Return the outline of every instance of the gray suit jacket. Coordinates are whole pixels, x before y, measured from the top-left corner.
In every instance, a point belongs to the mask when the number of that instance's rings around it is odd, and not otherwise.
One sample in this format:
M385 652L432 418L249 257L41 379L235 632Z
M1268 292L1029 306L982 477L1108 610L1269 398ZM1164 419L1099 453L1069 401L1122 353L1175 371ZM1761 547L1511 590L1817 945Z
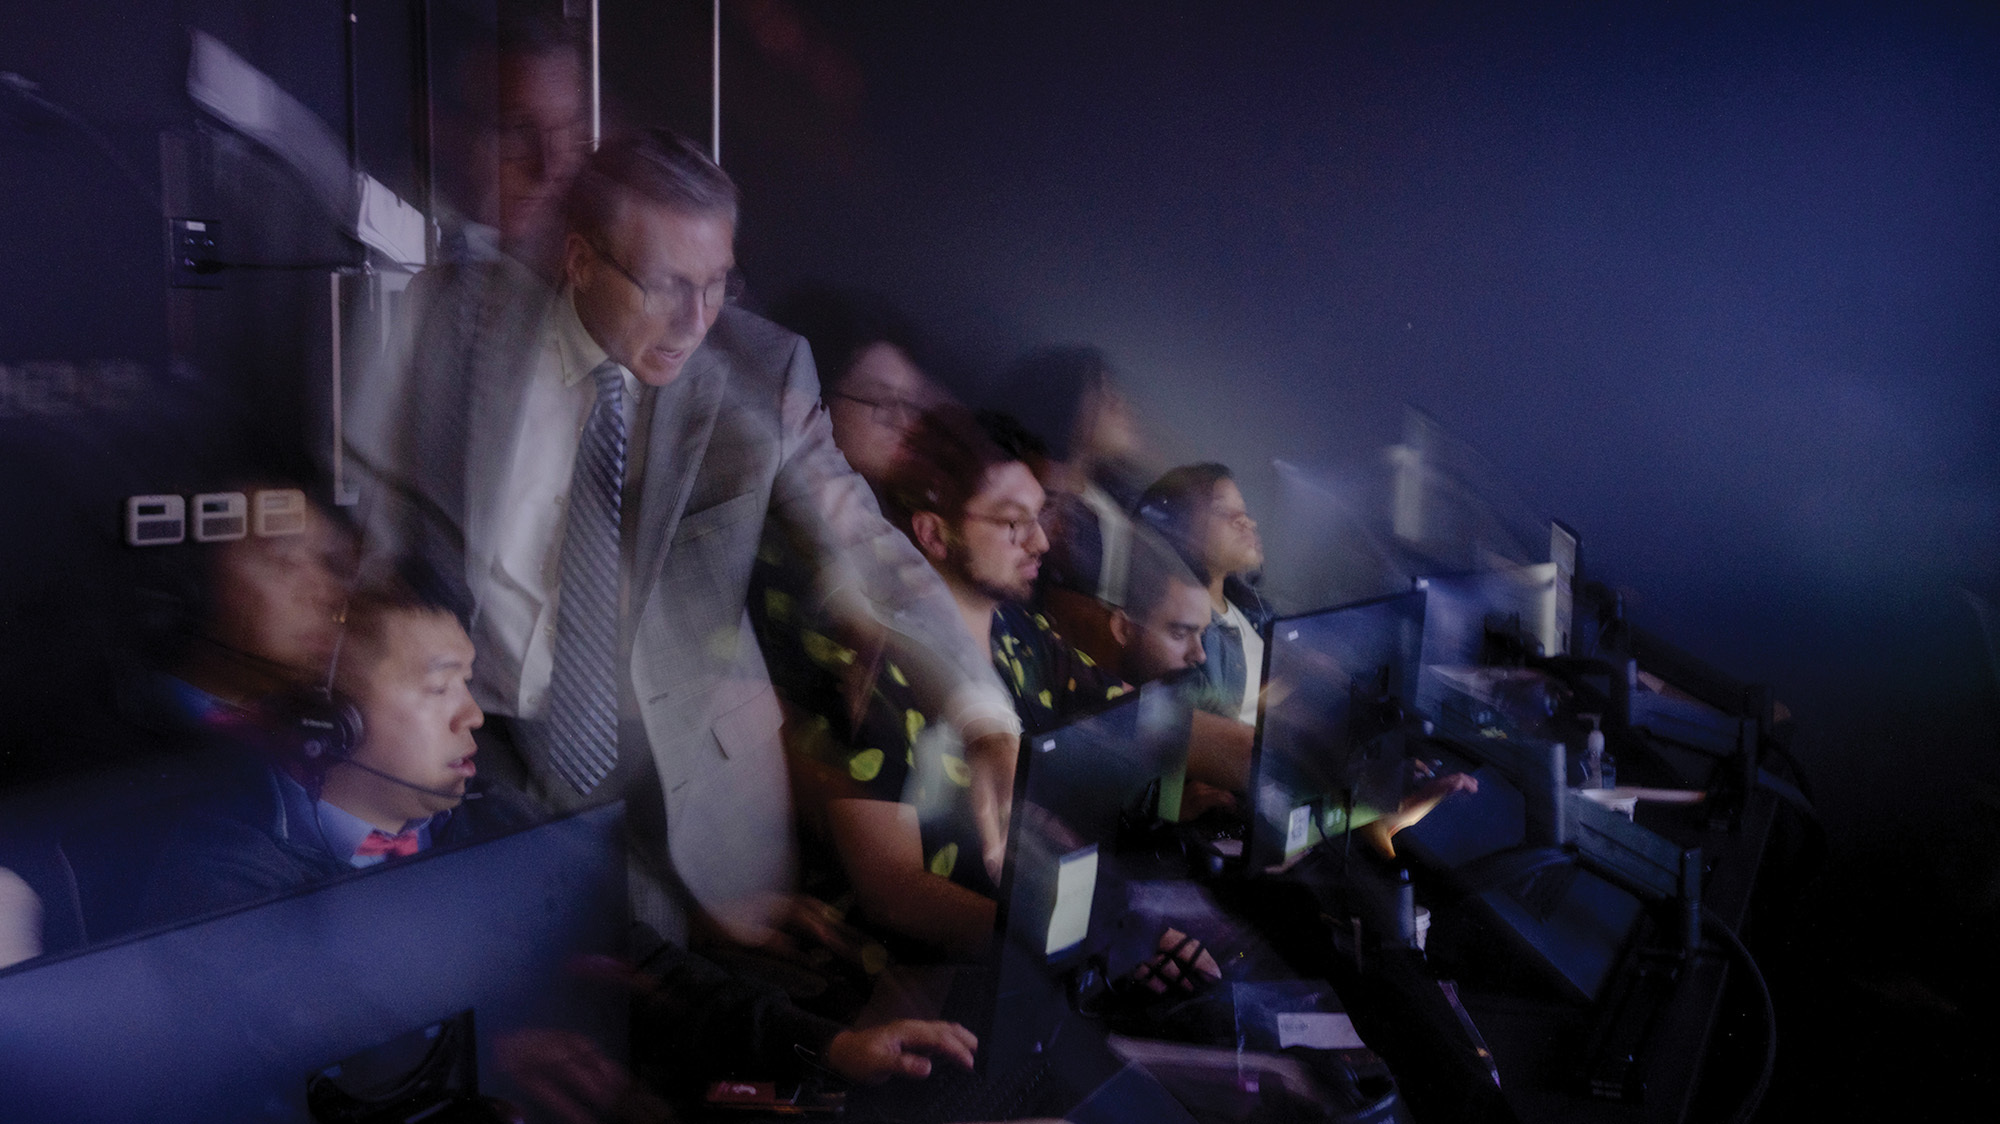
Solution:
M639 478L636 526L628 509L630 687L639 715L620 752L650 754L664 803L666 855L635 854L634 903L637 916L671 938L681 933L686 894L728 927L753 935L770 894L791 889L796 859L788 781L779 738L781 714L744 607L750 572L767 520L774 521L797 556L813 563L822 602L835 619L880 632L923 675L926 700L985 698L1002 714L1007 708L989 662L966 633L946 590L920 554L880 515L872 495L834 446L805 341L749 313L729 308L673 383L654 392L644 463L627 465ZM384 498L369 522L378 544L424 551L466 574L476 603L490 573L514 428L553 293L507 266L447 267L428 288L408 362L360 395L350 421L351 447ZM544 791L566 803L558 781Z

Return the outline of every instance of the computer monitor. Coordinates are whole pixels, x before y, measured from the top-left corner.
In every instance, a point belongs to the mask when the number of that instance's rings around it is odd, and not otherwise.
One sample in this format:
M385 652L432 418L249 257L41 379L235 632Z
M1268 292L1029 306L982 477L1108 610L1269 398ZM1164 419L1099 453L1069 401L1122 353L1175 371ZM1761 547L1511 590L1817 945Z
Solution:
M580 954L621 954L629 934L622 805L607 805L482 843L390 863L272 901L0 972L0 1103L9 1119L85 1121L307 1121L308 1082L346 1060L365 1057L412 1035L472 1043L479 1091L526 1103L494 1062L493 1041L505 1031L532 1026L580 1030L616 1058L625 1056L630 996L572 979L567 966Z
M1150 683L1102 709L1055 731L1026 738L1035 760L1021 797L1054 815L1081 838L1111 843L1121 823L1178 822L1193 713L1185 695L1171 682Z
M989 967L995 999L988 1027L971 1027L989 1043L988 1061L1001 1065L1041 1050L1064 1020L1063 976L1102 952L1109 926L1124 906L1117 848L1129 829L1176 817L1186 762L1192 710L1172 684L1156 683L1055 731L1025 737L1018 766L1006 864L1001 880L994 955Z
M1401 796L1403 711L1417 680L1419 651L1426 620L1425 593L1415 591L1274 621L1265 630L1265 665L1252 767L1246 869L1255 872L1286 866L1315 844L1344 829L1349 808L1393 809Z
M1582 868L1560 867L1531 878L1474 887L1470 895L1439 906L1430 936L1430 954L1475 978L1489 971L1505 976L1520 967L1540 975L1568 999L1581 1004L1595 1001L1619 960L1643 909L1638 899ZM1397 851L1421 868L1440 873L1475 869L1478 861L1516 849L1546 847L1548 841L1536 838L1536 793L1523 786L1515 773L1489 766L1476 769L1477 792L1459 795L1453 814L1428 817L1397 835Z
M1427 594L1420 676L1415 693L1415 708L1426 717L1441 722L1446 716L1445 702L1455 694L1464 695L1476 689L1467 677L1476 669L1512 660L1517 663L1522 654L1556 655L1565 653L1567 637L1559 622L1560 565L1553 562L1415 579L1416 588Z
M1191 706L1171 683L1154 683L1058 730L1025 738L1017 774L1007 867L1003 874L998 925L1008 948L1029 951L1044 973L1065 970L1092 953L1090 920L1108 908L1104 893L1122 834L1162 820L1176 821L1184 781L1191 724Z

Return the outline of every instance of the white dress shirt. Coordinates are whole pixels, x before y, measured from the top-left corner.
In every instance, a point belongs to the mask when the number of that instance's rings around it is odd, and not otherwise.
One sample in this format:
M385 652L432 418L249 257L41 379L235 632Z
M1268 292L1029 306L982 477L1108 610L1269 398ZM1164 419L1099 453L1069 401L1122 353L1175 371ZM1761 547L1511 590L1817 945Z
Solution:
M565 290L550 308L551 320L523 397L493 531L492 573L467 575L474 589L480 590L481 645L475 666L474 695L485 710L522 718L542 716L550 681L560 583L560 563L569 489L582 430L596 397L596 384L589 374L608 358L577 318L570 290ZM628 474L639 453L633 436L642 384L620 365L625 384L624 409L628 446Z

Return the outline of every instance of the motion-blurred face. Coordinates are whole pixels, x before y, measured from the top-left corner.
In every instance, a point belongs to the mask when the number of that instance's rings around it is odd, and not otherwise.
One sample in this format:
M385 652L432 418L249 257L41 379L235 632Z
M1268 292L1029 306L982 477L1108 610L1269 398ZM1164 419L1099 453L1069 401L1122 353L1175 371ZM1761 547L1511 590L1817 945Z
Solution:
M403 786L357 770L344 770L340 780L347 791L364 791L368 810L348 809L396 828L455 806L476 772L473 730L483 724L483 714L469 690L474 649L465 632L449 612L393 611L378 622L369 641L355 645L355 658L366 663L342 678L362 715L363 738L353 760L408 783Z
M1077 430L1079 451L1101 460L1115 460L1131 457L1141 449L1141 438L1137 418L1125 396L1108 385L1090 391L1080 405Z
M1204 566L1212 574L1245 574L1259 569L1263 563L1263 552L1256 521L1250 517L1239 489L1233 480L1225 478L1216 483L1203 517L1202 541Z
M829 417L836 445L859 474L873 483L886 479L902 450L905 438L913 431L923 411L937 399L930 382L898 346L881 340L858 351L844 376L834 384L827 395Z
M565 267L579 320L599 346L648 386L664 386L674 381L715 322L727 298L730 275L735 263L733 248L734 220L725 212L689 212L628 197L616 209L606 231L592 235L571 231L565 249Z
M1039 521L1045 501L1045 492L1026 463L1011 461L989 468L980 491L968 502L957 523L945 566L946 576L995 601L1024 601L1031 597L1041 558L1049 548L1049 540Z
M274 537L252 536L226 544L218 551L212 571L213 600L207 635L224 646L300 683L326 675L339 634L339 620L353 566L353 545L346 533L316 508L310 508L305 533Z
M1111 628L1123 651L1123 674L1128 680L1142 684L1206 662L1201 639L1210 622L1210 601L1206 590L1190 582L1171 581L1159 603L1135 617L1119 612Z
M502 56L498 68L498 223L504 244L552 236L560 229L564 200L583 163L587 151L588 129L581 64L572 52L558 51L546 54Z

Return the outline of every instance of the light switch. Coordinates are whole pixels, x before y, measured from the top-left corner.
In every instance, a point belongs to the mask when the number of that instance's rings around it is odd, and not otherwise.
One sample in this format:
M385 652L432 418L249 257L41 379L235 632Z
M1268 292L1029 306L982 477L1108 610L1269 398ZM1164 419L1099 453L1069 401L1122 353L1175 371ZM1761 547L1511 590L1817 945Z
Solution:
M198 542L221 542L243 539L248 531L248 504L246 494L239 492L199 494L193 497L195 511L193 537Z
M185 499L178 495L142 495L129 497L126 508L126 541L133 546L168 545L182 542L186 536Z
M302 534L306 529L307 510L305 494L297 489L260 490L254 494L254 533L260 537L288 536Z

